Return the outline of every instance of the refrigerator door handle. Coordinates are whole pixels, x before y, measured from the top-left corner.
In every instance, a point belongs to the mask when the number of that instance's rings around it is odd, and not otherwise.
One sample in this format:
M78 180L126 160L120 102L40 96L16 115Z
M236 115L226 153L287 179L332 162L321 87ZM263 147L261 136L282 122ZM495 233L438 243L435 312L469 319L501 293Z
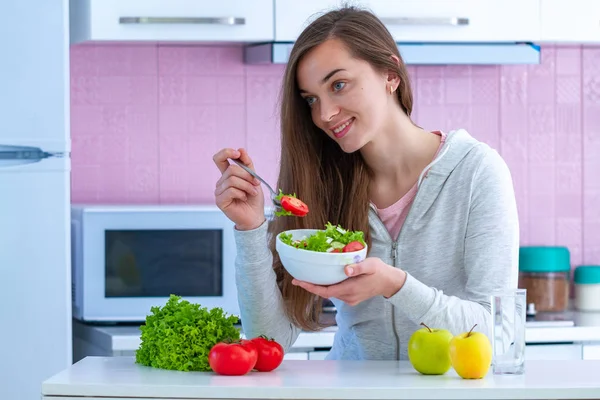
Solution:
M56 152L44 152L41 148L29 146L0 145L0 168L4 167L22 165L35 163L51 157L61 158L66 156L66 153Z

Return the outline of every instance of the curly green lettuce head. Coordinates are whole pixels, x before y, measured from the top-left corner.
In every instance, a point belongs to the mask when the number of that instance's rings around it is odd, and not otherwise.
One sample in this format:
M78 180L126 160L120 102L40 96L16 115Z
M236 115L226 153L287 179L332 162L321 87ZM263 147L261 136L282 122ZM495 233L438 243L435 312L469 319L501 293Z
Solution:
M145 324L140 327L141 333L141 343L136 353L136 363L156 368L185 371L210 371L208 356L210 349L217 343L226 339L235 340L240 339L240 331L235 325L238 321L238 317L228 315L219 307L208 309L181 299L179 296L171 295L164 307L151 307L151 314L147 316Z

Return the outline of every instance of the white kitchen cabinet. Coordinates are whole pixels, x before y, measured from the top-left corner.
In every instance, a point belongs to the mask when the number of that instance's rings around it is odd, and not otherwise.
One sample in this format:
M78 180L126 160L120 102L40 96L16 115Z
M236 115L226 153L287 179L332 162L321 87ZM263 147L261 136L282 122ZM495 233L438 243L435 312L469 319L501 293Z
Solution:
M541 42L567 43L600 43L600 1L596 0L541 0Z
M319 350L315 351L312 351L308 353L308 359L311 360L324 360L329 353L329 350Z
M208 42L245 42L272 41L274 36L273 0L225 0L215 1L177 0L71 0L70 20L71 24L71 44L86 41L143 41L158 42L162 41L173 42L199 41Z
M585 344L583 347L583 359L586 360L600 360L600 344Z
M539 0L361 0L358 5L369 9L381 18L397 42L536 42L540 35L540 21ZM280 41L294 41L305 26L322 12L340 5L338 0L306 0L301 2L294 0L275 0L275 40Z
M284 355L284 360L308 360L308 352L289 352Z

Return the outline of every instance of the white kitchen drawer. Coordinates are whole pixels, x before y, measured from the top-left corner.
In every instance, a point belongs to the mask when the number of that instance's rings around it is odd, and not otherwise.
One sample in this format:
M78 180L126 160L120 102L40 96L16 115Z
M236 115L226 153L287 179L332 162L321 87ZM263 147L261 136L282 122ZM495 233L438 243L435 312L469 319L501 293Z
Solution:
M169 41L242 42L270 41L274 38L273 7L273 0L231 0L211 1L189 0L71 0L71 43L86 41Z
M541 41L546 42L581 43L600 43L600 0L572 0L568 2L564 0L541 0Z
M580 344L548 344L540 345L534 344L536 345L526 345L525 354L525 360L582 360L583 346Z
M371 10L383 20L397 42L517 42L537 41L540 36L539 0L362 0L357 4ZM301 2L294 0L275 0L275 37L277 41L294 41L305 26L322 12L336 6L340 3L335 0L306 0Z

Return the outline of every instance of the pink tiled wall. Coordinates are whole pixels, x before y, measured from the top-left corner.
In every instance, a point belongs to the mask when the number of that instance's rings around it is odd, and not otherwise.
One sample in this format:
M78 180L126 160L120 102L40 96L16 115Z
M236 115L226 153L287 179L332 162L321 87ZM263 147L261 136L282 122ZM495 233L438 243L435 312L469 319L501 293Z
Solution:
M242 63L242 49L234 47L166 47L151 45L131 46L78 46L72 48L72 201L94 203L212 203L214 186L219 174L212 162L213 153L224 146L247 147L259 172L275 184L278 154L277 99L283 66L247 66ZM600 262L600 47L552 47L543 47L543 63L535 66L484 66L411 67L416 102L414 118L424 128L446 130L462 127L499 150L512 169L520 214L523 244L567 245L571 250L574 264Z

